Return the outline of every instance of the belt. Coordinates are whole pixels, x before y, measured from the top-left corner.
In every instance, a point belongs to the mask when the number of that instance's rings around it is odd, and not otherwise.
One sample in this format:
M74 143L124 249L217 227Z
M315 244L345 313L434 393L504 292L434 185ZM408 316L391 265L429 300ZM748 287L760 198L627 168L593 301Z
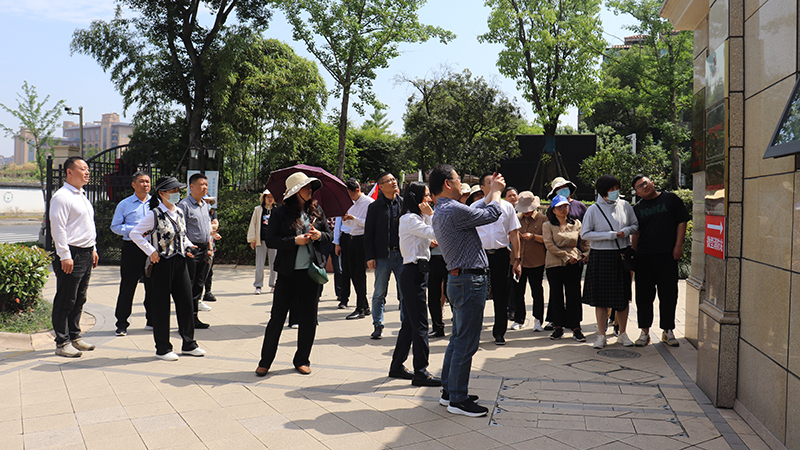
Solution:
M395 251L399 252L400 250L399 246L391 246L393 247L389 247L389 251Z
M485 252L488 254L494 254L498 252L504 251L508 251L508 249L504 247L503 248L493 249L485 249Z
M94 250L93 247L88 247L86 248L69 245L70 253L81 253L90 252Z
M457 269L450 270L450 274L454 276L459 276L460 272L462 274L481 275L485 275L488 273L488 269L475 268L471 269L465 269L455 268Z

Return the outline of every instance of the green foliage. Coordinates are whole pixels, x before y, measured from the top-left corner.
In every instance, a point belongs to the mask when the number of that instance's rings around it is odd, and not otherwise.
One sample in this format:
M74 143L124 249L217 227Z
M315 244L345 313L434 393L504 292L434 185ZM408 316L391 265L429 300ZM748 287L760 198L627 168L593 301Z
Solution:
M371 122L365 122L361 128L353 129L349 134L352 140L352 144L358 155L358 164L356 168L356 173L350 173L360 181L375 180L379 174L385 171L393 172L397 178L402 171L408 171L412 169L412 162L406 157L403 140L395 135L387 131L388 126L376 126Z
M693 214L693 191L689 189L678 189L678 190L671 191L675 194L681 199L689 214L691 217Z
M564 0L557 2L534 0L487 0L486 5L492 8L488 22L489 32L479 36L479 41L500 44L504 47L497 60L497 66L501 74L516 81L523 93L524 98L533 104L538 123L543 126L545 135L555 135L560 116L566 113L568 107L573 106L584 111L588 110L596 92L595 62L605 46L600 18L600 0Z
M28 162L20 166L20 165L12 163L5 166L0 166L0 181L38 182L39 181L37 164L33 162Z
M111 231L110 226L117 205L114 201L108 200L98 200L93 203L94 211L95 228L97 235L96 240L96 244L100 261L119 261L121 257L122 242L122 238Z
M32 334L38 332L46 331L52 329L52 303L48 301L37 301L34 307L29 311L22 311L15 314L13 313L0 311L0 331L12 333L23 333Z
M48 272L47 267L51 262L47 253L42 249L37 247L29 248L21 245L11 244L0 244L0 271L3 275L0 279L0 311L15 314L33 309L41 298L41 290L48 278Z
M220 225L218 232L223 238L216 242L215 262L219 264L241 264L250 265L254 263L255 254L247 242L247 234L254 207L258 205L259 198L258 194L235 190L221 190L219 194L219 202L218 217Z
M524 123L518 107L495 86L487 82L483 77L474 78L468 69L460 73L446 71L429 79L405 80L418 90L408 101L404 121L408 150L407 158L415 163L424 173L439 163L450 163L461 173L481 173L500 160L513 157L519 154L519 145L516 139L517 132Z
M455 38L454 34L442 28L421 24L418 19L418 9L425 4L424 0L280 0L279 4L293 28L294 39L305 43L308 50L330 74L336 84L333 93L342 99L338 124L338 139L339 166L335 174L342 178L345 169L348 114L351 94L360 99L352 105L359 113L364 114L363 104L381 106L371 90L377 69L388 68L390 60L399 56L399 43L420 43L437 36L443 44Z
M692 245L693 221L690 220L687 224L686 237L683 246L683 257L678 262L679 279L687 279L691 274Z
M52 154L52 147L57 141L54 136L56 127L63 110L65 101L60 99L51 109L46 109L45 105L49 102L50 96L46 96L44 100L39 103L39 97L35 86L29 85L26 80L22 86L23 94L17 93L17 110L12 109L1 102L0 107L19 121L19 125L24 128L23 131L0 123L0 128L4 131L6 136L21 140L34 149L36 163L38 171L38 179L44 188L47 155Z
M152 160L155 166L164 169L163 175L185 173L186 167L186 161L183 162L182 167L177 167L186 149L186 144L188 137L185 122L185 118L180 112L163 109L145 114L137 114L133 121L134 131L130 138L130 144L143 143L152 144ZM126 155L136 155L136 152L125 152L122 159L126 159ZM214 165L207 164L206 169L210 170ZM126 163L137 163L138 161L126 161ZM156 179L151 181L155 183Z
M598 178L605 174L610 174L619 179L622 184L621 188L626 191L632 189L630 183L634 176L639 173L647 175L658 186L662 186L666 180L665 174L669 164L664 150L658 145L654 145L648 140L644 141L636 154L633 154L630 143L623 137L617 134L608 126L600 125L595 130L597 136L598 150L595 155L583 160L578 177L589 185L593 185Z

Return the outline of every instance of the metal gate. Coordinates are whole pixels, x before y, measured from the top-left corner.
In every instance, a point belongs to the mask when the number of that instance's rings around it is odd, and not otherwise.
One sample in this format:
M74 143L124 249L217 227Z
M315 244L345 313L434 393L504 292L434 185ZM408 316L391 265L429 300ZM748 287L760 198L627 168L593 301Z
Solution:
M116 206L122 199L133 194L130 177L137 171L148 173L154 183L160 174L160 169L153 166L151 155L153 146L149 144L127 144L108 149L86 160L90 173L90 182L83 187L94 208L97 237L97 249L101 263L119 264L121 256L122 238L111 231L110 226ZM50 229L49 209L53 193L64 185L66 172L63 166L53 167L52 159L48 156L47 163L45 230L45 247L49 252L54 250Z

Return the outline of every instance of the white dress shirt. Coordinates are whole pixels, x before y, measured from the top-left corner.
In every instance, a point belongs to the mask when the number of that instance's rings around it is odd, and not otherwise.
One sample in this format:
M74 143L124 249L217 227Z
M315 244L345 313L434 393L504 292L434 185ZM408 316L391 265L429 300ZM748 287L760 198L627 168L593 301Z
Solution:
M398 229L399 239L399 246L404 264L413 263L420 259L430 260L430 247L431 241L435 239L431 216L421 215L409 212L400 217Z
M69 247L92 248L96 250L96 232L94 220L94 209L86 197L83 188L79 189L66 182L52 197L49 214L52 237L56 247L56 252L61 260L73 259Z
M151 210L130 232L131 240L148 256L152 254L157 249L150 243L150 236L144 238L143 234L150 232L153 228L155 224L155 212ZM175 211L170 211L163 203L159 203L159 208L177 223L178 220L177 205ZM191 242L185 236L185 234L181 234L181 238L185 241L180 246L184 251L188 248L192 246Z
M501 199L499 203L501 211L501 217L495 222L485 225L476 228L480 238L482 245L485 250L495 250L510 247L509 232L522 228L513 205L506 201ZM484 200L480 200L470 206L474 208L478 206L476 205Z
M364 229L368 206L374 201L372 198L362 193L352 206L348 209L347 214L353 215L355 219L343 221L343 227L349 227L349 234L352 236L360 236L364 235L365 231Z

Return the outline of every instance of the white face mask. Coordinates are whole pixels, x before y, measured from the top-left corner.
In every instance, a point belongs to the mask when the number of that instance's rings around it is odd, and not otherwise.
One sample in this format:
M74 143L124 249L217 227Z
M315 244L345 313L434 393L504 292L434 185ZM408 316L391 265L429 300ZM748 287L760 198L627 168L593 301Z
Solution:
M168 199L167 199L171 204L176 205L181 200L180 195L180 193L172 193L168 195Z
M618 190L614 190L616 191L609 191L607 194L607 199L610 201L615 201L619 199L620 191Z

